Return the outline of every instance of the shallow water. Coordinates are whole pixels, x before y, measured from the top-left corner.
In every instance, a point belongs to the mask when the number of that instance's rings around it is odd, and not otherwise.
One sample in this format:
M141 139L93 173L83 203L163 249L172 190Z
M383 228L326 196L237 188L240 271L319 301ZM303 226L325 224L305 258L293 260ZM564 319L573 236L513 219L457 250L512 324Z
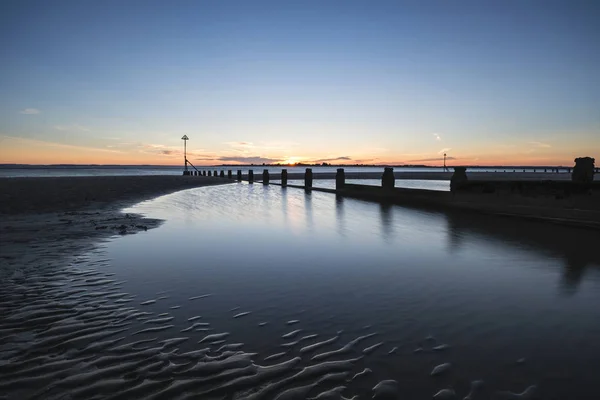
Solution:
M480 398L488 398L498 391L521 392L535 384L537 399L595 398L597 372L600 368L600 319L600 254L594 250L598 237L594 232L498 218L433 212L340 198L330 194L243 183L183 191L140 204L128 210L167 220L160 228L111 241L63 271L42 276L33 286L17 275L3 293L3 308L14 313L0 328L5 334L33 316L22 310L24 297L35 303L32 309L44 311L39 318L54 318L59 311L75 319L36 333L33 349L12 356L12 362L56 351L55 361L66 363L70 375L48 378L55 386L37 398L58 398L70 387L79 387L73 398L107 398L117 388L125 393L122 398L223 398L308 398L344 385L343 397L380 398L430 398L441 389L452 388L461 399L468 394L472 380L484 380ZM45 376L22 366L23 375L43 386ZM57 339L75 330L75 351ZM83 337L109 331L118 332L107 338ZM24 383L13 373L8 388ZM18 335L24 348L32 340ZM122 341L110 345L105 342L121 337ZM127 343L148 339L132 348ZM9 367L0 363L0 375ZM209 347L208 358L199 350ZM182 339L159 344L162 339Z
M379 379L397 379L401 384L403 393L429 397L442 387L453 386L464 392L471 380L483 379L491 389L520 391L535 383L544 394L571 397L595 386L592 377L600 366L600 345L596 338L600 331L600 256L593 252L594 233L502 219L437 213L345 199L328 194L258 185L237 184L182 192L138 205L131 210L167 220L163 227L144 235L130 236L110 244L107 251L118 278L129 281L123 286L143 298L152 298L156 291L172 289L171 296L157 312L175 304L182 307L172 312L178 322L199 313L219 331L231 332L230 342L240 342L263 357L280 352L284 333L302 328L300 335L316 334L324 340L344 329L344 336L327 350L334 350L362 333L378 332L360 347L385 342L363 361L374 372L362 382L366 388L374 386ZM450 361L455 366L449 376L434 382L428 374L435 365ZM423 341L429 334L451 348L414 354L416 347L433 347ZM214 294L197 303L187 298L204 293ZM242 318L233 319L234 313L252 312ZM394 347L398 348L396 356L386 354ZM291 328L285 321L300 320ZM520 358L526 358L524 365L515 365Z

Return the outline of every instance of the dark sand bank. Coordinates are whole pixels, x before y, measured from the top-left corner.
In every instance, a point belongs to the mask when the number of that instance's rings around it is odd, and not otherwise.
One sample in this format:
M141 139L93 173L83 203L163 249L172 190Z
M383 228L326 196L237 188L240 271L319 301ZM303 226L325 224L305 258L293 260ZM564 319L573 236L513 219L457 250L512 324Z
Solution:
M13 214L70 211L109 206L130 204L156 196L162 195L189 188L228 183L232 181L216 178L176 176L95 176L93 177L60 177L38 178L6 178L0 179L0 214Z
M143 200L185 189L227 183L231 181L215 178L168 176L109 176L103 177L4 178L0 180L0 261L3 265L0 269L0 278L11 274L14 268L36 268L45 260L83 251L92 247L94 241L115 235L135 233L158 226L161 221L133 214L124 214L119 211L127 206Z

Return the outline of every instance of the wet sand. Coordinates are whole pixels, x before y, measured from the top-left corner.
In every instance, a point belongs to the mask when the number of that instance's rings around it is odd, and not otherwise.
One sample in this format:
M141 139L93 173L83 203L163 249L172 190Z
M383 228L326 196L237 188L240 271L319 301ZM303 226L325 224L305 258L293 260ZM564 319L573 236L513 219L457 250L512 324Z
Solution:
M120 210L137 202L188 188L229 183L232 181L216 178L169 176L121 176L107 177L96 177L9 178L0 178L0 260L2 264L0 271L0 278L11 274L16 267L22 268L33 267L41 260L48 260L68 254L82 251L91 247L95 241L117 235L131 234L158 226L161 221L133 214L123 214Z
M103 177L83 178L24 179L0 182L2 196L0 292L0 393L8 399L119 399L142 398L160 399L225 398L258 399L352 398L358 391L362 398L397 398L398 382L388 379L367 387L364 380L371 372L366 366L376 351L405 356L412 353L412 349L380 348L385 345L369 327L362 333L338 331L336 335L318 336L305 328L301 320L268 321L289 326L288 332L281 336L281 352L257 355L240 343L228 343L230 333L213 326L206 317L189 315L186 329L178 329L173 313L152 309L167 296L157 292L155 298L138 298L122 289L124 282L117 281L109 269L110 260L93 258L97 241L112 236L139 232L159 225L160 221L133 214L122 214L119 210L126 205L148 198L186 188L221 183L219 178L179 177ZM430 374L437 376L447 374L451 365L443 358ZM234 308L231 318L245 320L251 311ZM186 300L200 304L212 294L200 293Z
M125 399L220 398L235 393L249 399L278 397L282 399L330 392L339 395L341 383L346 383L360 358L347 358L335 361L322 361L303 368L299 356L277 357L257 365L258 354L243 351L244 343L227 343L229 332L213 331L210 322L194 322L202 316L189 317L189 328L176 330L169 312L159 313L146 309L169 295L157 292L156 299L138 299L120 288L125 282L117 281L110 271L110 260L97 258L101 251L96 245L102 239L143 231L158 226L161 221L134 214L123 214L120 210L129 204L178 190L230 182L216 178L154 177L31 178L0 180L1 203L0 242L0 399ZM202 294L188 300L198 302L210 295ZM234 319L248 315L248 311L235 314ZM316 339L315 334L304 339Z

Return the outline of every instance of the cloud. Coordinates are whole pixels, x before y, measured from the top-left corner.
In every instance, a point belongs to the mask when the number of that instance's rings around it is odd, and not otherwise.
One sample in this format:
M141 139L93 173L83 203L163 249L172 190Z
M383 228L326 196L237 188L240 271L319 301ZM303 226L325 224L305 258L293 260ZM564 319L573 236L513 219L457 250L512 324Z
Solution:
M61 131L70 132L89 132L90 128L76 124L71 124L73 125L60 125L54 126L54 129Z
M536 147L541 148L549 148L553 147L549 144L536 141L532 141L528 143Z
M250 164L260 164L264 163L268 164L283 161L280 159L276 159L258 156L251 156L247 157L241 156L221 156L216 160L224 162L236 162Z
M335 161L347 161L352 159L348 156L340 156L342 157L330 158L320 159L313 161L316 163L328 162Z
M449 152L449 151L453 149L450 148L445 148L441 149L439 152L438 150L438 154L441 154Z
M445 159L442 157L438 158L429 158L423 159L411 160L408 162L423 162L438 161L442 161ZM446 160L455 160L458 158L453 157L449 156L451 157L446 157Z
M27 108L19 112L22 114L31 115L41 114L41 111L35 108Z
M435 139L435 140L440 141L442 140L439 134L435 133L433 133L433 135Z
M236 142L225 142L223 143L227 145L236 148L249 148L254 147L253 143L252 142L238 141Z

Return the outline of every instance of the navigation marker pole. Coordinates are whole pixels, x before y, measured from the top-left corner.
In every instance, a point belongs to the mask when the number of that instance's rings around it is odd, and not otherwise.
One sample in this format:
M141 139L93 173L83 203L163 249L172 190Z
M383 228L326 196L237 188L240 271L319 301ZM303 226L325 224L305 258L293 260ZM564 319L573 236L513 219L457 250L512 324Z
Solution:
M184 170L183 175L189 175L188 167L187 166L188 162L187 159L186 148L187 140L189 140L189 139L186 134L181 138L184 142Z

